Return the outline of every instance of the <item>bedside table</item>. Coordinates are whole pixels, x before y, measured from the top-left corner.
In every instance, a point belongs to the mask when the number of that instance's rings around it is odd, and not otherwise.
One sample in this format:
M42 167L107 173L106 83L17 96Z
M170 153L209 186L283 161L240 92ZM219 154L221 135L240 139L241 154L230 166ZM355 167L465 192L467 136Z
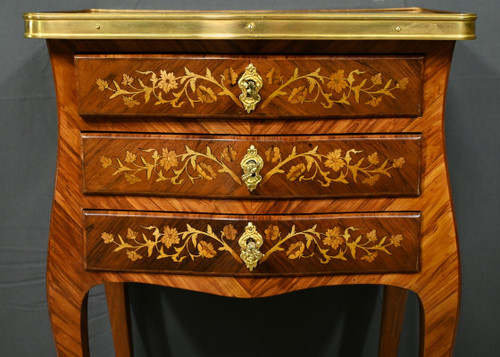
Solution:
M88 10L82 12L25 14L26 37L47 38L56 87L59 119L58 160L48 253L47 286L51 320L59 356L87 356L86 299L90 287L105 283L117 356L131 356L124 282L141 282L241 298L265 297L313 287L352 284L378 284L386 286L379 355L396 356L408 288L420 298L422 313L421 355L426 356L451 356L457 323L460 293L460 267L443 138L443 115L447 81L455 40L474 39L475 15L409 9L296 12L189 12Z

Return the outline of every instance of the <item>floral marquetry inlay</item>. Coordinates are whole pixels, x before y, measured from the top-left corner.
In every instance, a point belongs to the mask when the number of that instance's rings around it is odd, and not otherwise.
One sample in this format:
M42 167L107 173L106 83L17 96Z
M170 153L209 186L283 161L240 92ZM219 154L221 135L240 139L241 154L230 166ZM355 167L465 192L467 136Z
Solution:
M365 185L374 186L384 176L388 179L392 178L391 172L401 169L405 163L405 157L387 158L383 157L375 151L365 155L362 150L351 149L346 151L336 148L322 152L318 146L306 151L300 150L295 146L288 152L283 151L277 146L269 146L263 154L263 161L262 180L258 185L263 185L274 176L283 174L288 181L305 183L310 181L323 187L329 187L333 183L351 184L360 182ZM135 184L143 181L166 182L179 186L186 178L193 184L198 180L205 181L212 181L222 174L228 175L238 186L243 184L241 178L243 168L237 164L240 160L237 152L231 144L216 152L208 145L201 151L195 151L185 144L183 152L177 152L171 148L165 147L160 150L152 149L140 149L136 152L127 151L120 157L99 156L102 168L113 168L114 172L110 175L122 175L129 184Z
M151 226L143 227L139 227L140 233L129 227L125 236L104 232L100 235L104 244L113 244L117 246L113 252L118 252L123 251L131 261L135 261L145 258L153 257L156 259L161 259L168 258L175 262L180 262L189 257L192 261L201 258L205 258L209 259L213 258L221 251L228 251L237 261L241 262L241 259L227 243L227 241L235 240L237 232L232 225L225 226L221 232L214 232L211 226L207 225L205 230L199 230L187 224L185 231L179 231L175 228L167 225L162 227Z
M348 105L357 104L376 107L386 98L397 100L395 92L405 90L410 81L407 77L399 78L386 78L383 73L370 73L358 69L348 70L340 68L333 70L326 70L320 67L309 73L305 73L297 66L292 74L282 74L280 69L273 67L266 75L263 85L269 87L261 105L263 109L278 97L284 97L289 104L319 103L323 108L328 109L337 104ZM154 100L154 105L167 105L177 109L188 103L192 108L198 103L213 103L218 101L218 97L223 96L229 97L233 103L242 108L242 104L233 88L243 73L236 73L234 69L230 67L226 68L222 74L216 75L207 67L202 74L196 73L185 67L183 74L177 74L167 68L156 71L146 70L133 73L123 73L120 78L110 79L96 78L95 83L100 91L112 92L108 99L121 97L125 106L130 108L144 104Z
M352 182L358 182L358 178L365 184L372 186L379 180L381 175L391 178L390 170L401 168L405 162L404 157L392 159L381 159L378 153L374 152L368 155L360 156L363 151L352 149L344 152L340 149L335 149L324 154L318 152L318 146L315 146L312 150L300 152L294 146L291 152L287 155L280 150L278 146L270 146L265 153L265 158L274 166L265 175L262 181L263 184L276 174L285 174L288 181L315 181L324 187L328 187L334 182L339 182L345 184Z
M400 234L378 237L376 230L372 230L365 234L357 234L360 228L350 226L346 228L338 226L334 226L322 231L315 225L308 229L300 231L296 230L295 224L288 232L281 232L279 227L275 225L270 225L265 231L266 238L274 242L271 248L266 252L264 257L261 261L262 264L269 256L277 252L282 252L288 259L311 258L317 258L322 264L326 264L333 259L349 260L350 259L355 260L360 259L367 262L373 262L379 254L393 254L387 249L392 246L399 248L404 237Z
M295 223L287 231L272 223L262 230L264 241L262 257L258 264L263 263L273 255L280 255L290 260L305 259L316 259L322 264L326 264L333 260L360 260L370 263L375 261L382 254L392 255L395 249L399 248L404 240L402 234L396 234L379 236L375 228L364 233L357 233L362 229L354 226L344 227L335 225L321 229L316 224L307 229L301 230L297 229ZM218 233L208 223L205 228L197 228L185 223L185 228L181 229L170 225L158 226L138 226L121 233L101 232L102 244L115 246L113 253L125 254L127 258L133 262L144 259L170 259L174 262L179 263L186 259L194 261L198 259L211 259L225 252L238 262L244 264L239 254L232 248L238 235L237 229L231 224L227 224Z
M405 90L410 80L406 77L399 79L383 79L382 73L371 75L357 69L353 70L348 73L343 69L339 69L334 72L328 72L319 67L313 72L303 74L299 74L300 70L296 68L292 76L288 77L282 75L279 69L273 68L266 75L268 85L272 85L279 86L267 98L262 104L262 108L266 106L277 96L284 96L290 104L300 104L319 101L324 108L332 108L334 104L338 104L351 105L353 101L374 107L378 106L384 97L389 97L395 100L396 96L392 93L396 90Z
M112 91L110 98L121 97L125 105L131 108L144 103L148 103L151 99L155 100L154 105L169 105L175 108L180 107L187 102L193 107L198 103L212 103L216 102L219 96L229 96L237 106L243 107L237 96L230 91L226 86L236 84L237 75L232 68L227 68L220 77L220 79L215 78L209 68L206 68L205 74L198 74L191 72L188 68L184 68L185 73L179 76L167 70L161 70L157 73L149 70L145 71L136 71L138 75L142 75L142 79L137 75L133 76L123 72L120 85L115 79L110 81L100 78L96 79L96 84L100 91Z
M143 179L158 182L167 181L175 185L180 185L186 177L192 184L197 180L211 181L215 179L219 173L226 173L236 182L241 185L241 180L223 161L231 162L236 158L237 153L232 146L227 146L219 153L219 157L216 157L209 146L207 146L205 152L198 152L185 145L185 149L183 153L176 153L176 151L165 147L160 151L153 149L142 149L140 154L136 154L129 151L126 152L123 158L112 158L104 155L100 156L100 161L103 168L113 167L115 170L112 175L122 175L129 184L134 184L142 181Z

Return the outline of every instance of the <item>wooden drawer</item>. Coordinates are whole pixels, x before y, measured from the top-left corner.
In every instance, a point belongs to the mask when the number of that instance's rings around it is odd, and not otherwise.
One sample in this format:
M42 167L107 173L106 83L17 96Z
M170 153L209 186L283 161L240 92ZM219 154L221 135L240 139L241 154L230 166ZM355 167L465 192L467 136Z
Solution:
M262 56L258 57L143 55L76 55L75 59L77 72L79 113L83 115L146 115L186 117L235 117L246 116L264 118L287 117L353 117L404 116L415 117L421 115L423 63L423 56ZM251 73L250 63L254 66L257 74Z
M419 267L420 212L408 212L341 214L330 214L310 216L288 215L263 216L203 215L176 213L115 212L104 211L84 211L85 237L85 265L87 270L108 270L128 272L141 271L228 275L300 275L304 274L417 272Z
M132 134L111 134L83 133L82 137L83 145L83 189L86 194L104 193L109 194L130 194L240 198L270 198L415 196L420 194L421 146L420 134L374 135L298 136L239 136Z

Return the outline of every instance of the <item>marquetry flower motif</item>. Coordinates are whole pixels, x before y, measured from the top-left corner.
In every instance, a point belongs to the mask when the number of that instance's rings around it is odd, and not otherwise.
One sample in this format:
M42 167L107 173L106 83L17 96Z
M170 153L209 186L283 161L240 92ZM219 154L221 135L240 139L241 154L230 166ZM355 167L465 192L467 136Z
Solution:
M401 168L405 162L405 161L404 157L399 157L401 158L394 159L393 162L393 167L397 168Z
M108 157L104 156L100 156L99 161L100 159L101 165L105 168L106 168L112 165L112 159Z
M280 232L276 225L269 225L265 231L267 248L259 264L265 262L272 254L282 254L290 260L314 258L322 264L326 264L332 260L359 260L371 263L379 256L385 254L390 255L394 254L394 248L400 248L404 239L402 234L385 235L378 239L377 231L373 229L365 233L361 233L361 228L352 226L346 227L336 226L320 230L317 225L301 230L294 224L289 230ZM227 252L239 263L244 264L238 253L233 250L235 243L237 232L232 224L226 224L217 235L210 225L206 225L206 229L199 229L186 223L184 231L179 226L175 227L167 225L163 226L163 232L156 226L139 226L145 233L136 231L128 227L125 241L119 233L102 232L101 237L103 244L108 245L114 244L113 253L125 252L128 259L135 261L145 258L160 259L170 259L174 262L179 263L186 259L212 259L220 252Z
M162 88L164 92L167 93L172 89L176 89L178 85L177 83L176 76L171 72L167 73L167 71L165 70L161 70L160 73L160 79L157 85L161 90Z
M101 235L101 237L105 244L109 244L113 242L114 240L114 235L109 233L103 232Z
M370 252L368 253L362 257L361 256L361 260L363 260L367 262L373 262L378 255L378 252Z
M140 102L139 102L132 97L130 96L126 96L122 97L124 103L127 107L131 108L140 104Z
M223 75L224 79L229 81L231 85L235 85L237 81L238 77L238 74L232 69L234 68L226 68L223 73Z
M330 152L326 155L327 159L325 162L325 166L331 168L336 172L340 170L341 168L345 166L345 162L343 158L341 156L341 149L336 149L332 152Z
M101 79L97 79L96 82L97 85L99 90L102 91L104 91L109 88L109 84L108 81Z
M266 239L270 240L274 240L278 239L280 235L280 231L278 226L274 225L270 225L269 227L265 229L265 231Z
M374 230L370 231L370 232L366 234L366 239L367 237L368 241L372 242L376 242L378 238L377 237L376 230Z
M382 74L380 73L377 74L371 77L371 81L374 86L383 84L382 83Z
M214 248L213 244L202 240L198 242L197 248L202 257L209 258L213 258L217 253L217 252Z
M221 158L229 162L236 160L237 154L236 150L230 145L225 147L224 148L222 152L221 157Z
M377 165L379 163L379 159L378 154L379 153L375 152L371 154L367 157L368 162L374 165Z
M281 155L279 147L275 146L270 146L265 152L265 156L267 161L273 162L277 162L281 160Z
M179 238L178 233L176 228L172 228L169 226L164 226L163 231L163 236L162 236L160 241L166 246L164 247L170 248L171 246L179 243Z
M127 150L125 159L124 161L128 163L132 163L136 160L137 156L137 155L134 154L129 151L128 152Z
M142 256L135 251L131 250L127 250L126 253L129 259L133 262L143 258Z
M374 186L380 178L380 176L379 174L375 174L375 175L367 177L368 178L363 179L362 183L366 184L370 186Z
M123 78L121 84L129 86L134 82L134 78L126 74L123 74Z
M224 227L222 232L224 237L230 240L234 240L236 239L237 231L233 226L234 225L230 224L225 226Z
M124 176L126 180L129 184L134 184L142 181L142 179L134 174L131 174L126 172L125 174L124 172Z
M373 107L377 107L379 105L383 98L380 96L376 97L373 97L369 100L364 103L368 105L369 105Z
M138 232L134 231L130 228L128 228L126 238L133 240L136 240L137 238Z
M323 244L327 245L325 246L330 246L331 248L336 249L343 243L344 243L344 239L341 235L341 231L339 227L335 227L331 229L328 229L325 233L325 237L323 240Z
M400 234L396 235L392 235L391 237L391 241L394 246L395 247L399 247L401 244L402 239L403 241L403 236Z
M163 148L162 151L162 157L159 162L162 167L167 171L174 167L178 167L178 162L176 152L173 150L168 151L168 148Z
M399 89L404 90L405 90L409 82L408 78L404 77L406 78L403 78L398 81L397 80L397 85Z
M329 88L335 90L336 93L340 93L343 89L347 87L348 83L347 82L345 77L344 79L344 70L339 70L336 72L331 74L329 79L330 79L326 86Z
M266 75L267 81L268 79L267 83L271 85L272 84L281 84L283 81L283 77L279 68L277 68L277 69L273 67Z

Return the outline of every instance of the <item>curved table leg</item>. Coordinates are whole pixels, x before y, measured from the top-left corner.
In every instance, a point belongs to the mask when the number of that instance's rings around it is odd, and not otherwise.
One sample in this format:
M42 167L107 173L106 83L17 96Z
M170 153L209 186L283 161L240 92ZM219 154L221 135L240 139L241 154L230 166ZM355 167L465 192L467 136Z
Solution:
M47 286L48 301L53 334L56 346L57 355L63 357L69 356L82 357L89 357L87 317L87 302L88 292L84 292L68 289L68 285L63 287L49 275Z
M115 350L115 355L118 357L132 357L133 355L129 304L127 291L127 287L125 283L105 283L106 296Z
M454 342L457 328L460 303L460 293L458 279L455 280L455 286L451 287L447 284L442 284L442 279L436 279L435 283L428 287L417 295L420 297L421 309L420 357L448 357L452 356ZM447 288L452 290L446 291Z
M58 201L54 201L51 219L47 265L47 297L54 340L58 357L89 357L87 310L87 304L88 292L93 285L87 278L82 264L74 257L80 257L83 250L82 246L81 229L77 221L71 218L69 209ZM55 196L57 194L57 186Z
M404 319L408 290L406 289L393 286L384 286L384 299L383 304L381 326L379 346L379 357L397 357L400 337Z

